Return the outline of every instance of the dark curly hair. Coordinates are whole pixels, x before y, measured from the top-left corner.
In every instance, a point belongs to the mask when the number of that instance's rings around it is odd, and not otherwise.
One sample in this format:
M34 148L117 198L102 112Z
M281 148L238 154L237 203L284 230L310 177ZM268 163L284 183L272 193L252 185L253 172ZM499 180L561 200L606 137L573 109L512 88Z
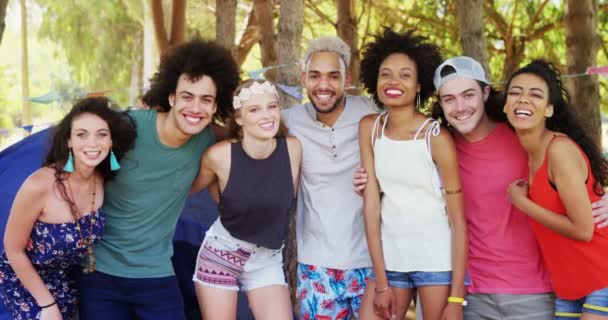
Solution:
M216 116L222 120L228 116L232 108L232 94L239 82L239 67L228 50L217 43L196 38L190 41L171 48L161 59L158 72L151 78L150 89L142 96L142 101L150 107L160 107L159 111L168 112L171 108L168 98L170 94L175 93L179 77L184 73L191 81L196 81L205 76L209 76L217 87L217 107Z
M483 81L475 80L483 94L484 88L489 86L490 90L488 98L484 104L486 113L491 120L498 123L506 123L507 119L505 114L502 110L504 105L504 97L502 93ZM437 119L441 124L449 127L449 123L445 117L444 113L439 100L434 102L431 108L431 117ZM448 65L443 67L439 74L443 77L457 72L452 66Z
M420 93L421 105L424 105L427 101L434 93L433 75L435 70L443 60L439 49L436 45L426 42L427 38L415 35L413 30L402 33L397 33L385 26L382 33L374 36L374 41L365 45L364 50L363 58L361 62L361 80L367 90L373 97L374 101L379 102L379 98L377 92L377 85L380 66L385 59L392 54L397 53L402 53L406 55L415 62L417 71L417 80L420 85ZM384 106L378 105L381 109Z
M516 71L507 81L506 88L508 89L514 77L523 74L532 74L542 79L547 85L549 89L549 103L553 105L554 111L552 117L546 119L546 128L553 131L564 133L578 144L589 159L592 173L596 180L594 187L595 194L602 196L604 193L603 187L608 186L608 163L603 156L598 145L595 144L575 118L572 112L572 107L569 93L561 81L560 71L552 63L541 60L534 60L529 64Z
M73 120L83 114L92 114L98 116L108 124L112 141L112 150L118 160L122 159L125 153L133 147L136 136L135 124L133 120L126 112L121 112L119 108L109 99L105 97L90 97L78 101L69 112L53 130L52 144L43 165L55 169L57 178L61 181L64 172L63 168L68 158L69 152L68 141L70 138ZM112 179L116 173L110 170L110 161L108 155L95 169L98 173L102 175L105 180Z

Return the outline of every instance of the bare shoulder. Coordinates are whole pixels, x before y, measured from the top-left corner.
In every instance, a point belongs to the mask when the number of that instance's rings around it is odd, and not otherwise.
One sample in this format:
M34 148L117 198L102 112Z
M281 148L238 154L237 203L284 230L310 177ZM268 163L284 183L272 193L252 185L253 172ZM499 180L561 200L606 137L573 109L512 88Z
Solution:
M584 158L579 148L573 140L564 135L557 135L551 142L548 147L547 151L547 155L550 160L555 159L560 161L551 161L554 163L566 163L570 164L579 163L584 163Z
M360 130L371 130L372 127L378 116L378 114L369 114L363 117L362 117L359 123L359 126Z
M230 155L230 150L232 143L230 140L223 140L213 145L206 150L203 157L214 161L220 159L225 159L226 155Z
M453 144L453 138L451 134L447 128L443 126L439 126L439 132L437 135L433 134L431 135L431 139L432 143L438 143L444 145L449 145Z
M288 136L284 139L286 139L288 150L291 151L293 150L294 152L301 153L302 147L300 142L296 137L292 136Z
M56 178L55 175L55 170L49 167L44 167L37 170L33 173L26 179L21 187L20 192L25 192L29 195L36 197L41 197L51 190Z

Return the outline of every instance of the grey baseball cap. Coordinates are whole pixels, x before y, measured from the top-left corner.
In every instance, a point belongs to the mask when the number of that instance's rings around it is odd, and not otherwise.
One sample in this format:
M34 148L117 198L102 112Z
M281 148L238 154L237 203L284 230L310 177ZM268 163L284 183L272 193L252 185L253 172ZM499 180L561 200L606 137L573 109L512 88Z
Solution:
M470 78L471 79L481 81L487 84L488 82L485 76L484 70L480 63L472 58L465 56L458 56L445 60L435 71L433 81L436 91L446 82L452 79L460 77ZM447 66L451 67L456 71L442 77L440 72Z

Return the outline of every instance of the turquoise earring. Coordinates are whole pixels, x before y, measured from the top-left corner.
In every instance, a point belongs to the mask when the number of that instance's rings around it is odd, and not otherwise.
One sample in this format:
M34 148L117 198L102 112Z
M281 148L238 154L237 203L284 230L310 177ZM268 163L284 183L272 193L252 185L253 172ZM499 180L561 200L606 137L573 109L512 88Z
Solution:
M71 173L74 172L74 163L72 153L70 149L69 154L69 156L67 161L63 169L63 171Z
M111 151L110 156L110 167L111 171L115 171L121 168L117 160L113 151Z

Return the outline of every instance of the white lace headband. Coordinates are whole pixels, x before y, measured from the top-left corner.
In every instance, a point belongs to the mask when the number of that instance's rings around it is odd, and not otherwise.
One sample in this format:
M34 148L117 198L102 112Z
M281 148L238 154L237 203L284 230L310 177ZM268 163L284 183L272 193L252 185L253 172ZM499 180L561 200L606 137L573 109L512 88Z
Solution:
M268 93L273 94L278 98L279 96L275 86L271 82L267 81L260 83L256 81L250 87L244 88L240 90L239 94L233 97L233 109L239 109L242 107L242 103L250 99L253 95L260 94Z

